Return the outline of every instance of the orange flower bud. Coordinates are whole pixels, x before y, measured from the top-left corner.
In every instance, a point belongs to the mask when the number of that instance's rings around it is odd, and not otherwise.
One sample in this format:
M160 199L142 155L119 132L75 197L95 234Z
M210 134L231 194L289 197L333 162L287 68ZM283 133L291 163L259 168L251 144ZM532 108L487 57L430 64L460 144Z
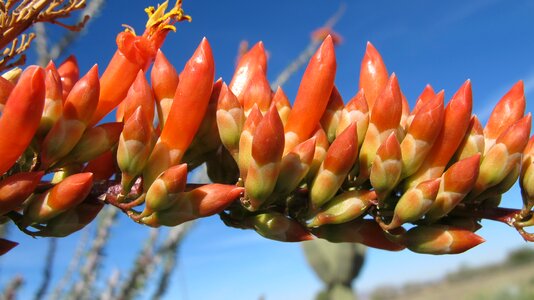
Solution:
M472 156L478 153L483 154L485 147L485 143L482 125L476 115L473 115L472 117L464 139L459 146L457 151L452 160L453 162L461 160Z
M117 162L118 166L122 172L122 184L124 191L128 192L133 184L135 177L139 175L144 169L150 155L152 148L152 138L153 132L151 120L146 119L146 114L142 113L142 108L139 106L126 122L118 143L117 156Z
M237 161L237 154L239 150L239 142L245 119L243 109L235 96L227 86L223 83L219 97L217 107L216 118L219 135L222 143Z
M27 207L24 209L23 224L33 224L46 222L63 212L76 206L82 202L88 195L91 189L93 181L93 173L78 173L68 177L44 193L39 195L35 195L29 202Z
M407 186L411 187L415 186L419 183L428 179L440 177L448 163L458 148L466 133L470 122L472 106L472 95L471 84L468 79L454 95L445 109L444 116L443 126L430 151L425 160L417 172L407 178Z
M414 117L423 106L429 101L433 99L436 95L431 85L427 84L420 95L419 96L416 101L416 103L411 113L408 117L406 127L409 127Z
M283 157L281 162L280 171L274 190L274 193L286 195L293 191L301 182L304 179L310 168L313 160L316 146L316 137L313 137L298 145L290 152Z
M366 135L360 150L359 160L360 172L357 179L362 182L369 177L370 168L376 154L376 151L392 132L396 132L400 122L402 111L402 102L398 80L395 74L393 73L387 83L385 88L377 99L372 107L370 118L369 126L366 132Z
M63 108L63 100L61 80L60 76L53 63L51 61L46 68L45 86L46 90L45 95L45 100L42 117L40 123L39 129L37 134L42 137L48 132L57 120L61 117Z
M424 161L440 132L443 125L443 119L444 113L443 106L444 92L442 91L429 100L425 100L418 112L414 114L406 135L401 144L402 160L403 165L402 172L402 178L408 177L417 171Z
M401 90L402 110L401 117L399 125L399 132L403 134L401 135L404 136L406 131L407 127L408 118L410 113L410 109L408 101L404 94L403 94Z
M63 164L70 163L83 163L91 160L110 150L116 145L123 129L123 124L118 122L113 122L111 123L105 123L95 127L86 130L76 145L62 161Z
M371 111L375 102L387 85L388 77L389 76L385 65L380 54L370 42L367 42L366 51L363 59L362 60L360 71L359 88L364 90L369 109Z
M299 242L313 239L313 236L306 228L296 221L288 218L280 213L274 212L270 212L257 215L251 218L252 225L257 232L264 237L270 239L285 242Z
M43 169L50 167L59 160L65 157L75 146L82 136L93 113L98 102L99 92L98 70L96 64L89 72L76 83L66 99L63 109L63 115L54 125L48 133L43 141L41 154L42 166Z
M19 81L10 94L3 111L0 120L0 174L4 174L16 161L29 145L37 130L40 122L44 105L45 91L45 74L42 68L34 66L29 66L23 73Z
M181 165L174 166L165 171L159 176L149 188L146 194L145 201L146 206L143 215L149 215L154 212L164 210L173 205L180 195L178 194L185 191L187 179L187 164L179 164Z
M429 226L418 226L411 229L405 234L406 244L409 250L417 253L430 254L456 254L464 252L480 244L486 240L468 230L444 225L431 225Z
M319 125L313 136L315 139L315 149L312 161L308 172L306 176L305 181L309 184L311 184L315 178L319 170L321 165L325 159L327 151L330 145L329 145L327 137L325 131Z
M441 176L442 180L440 186L439 191L434 202L426 215L426 218L433 221L438 219L446 215L456 207L466 196L471 190L473 188L479 174L479 165L481 158L480 152L470 157L459 161L455 163Z
M377 198L376 192L367 190L352 190L340 194L336 196L325 205L313 218L309 224L310 227L316 227L328 224L339 224L348 222L361 216Z
M394 215L391 223L383 227L384 230L391 230L396 228L405 223L414 222L422 218L431 207L438 193L441 178L424 181L419 184L414 188L410 189L403 194L396 205L394 211Z
M286 140L285 153L289 152L295 146L310 137L316 128L327 105L333 87L336 69L336 63L333 40L328 36L311 59L305 71L300 84L293 107L289 115L287 123L285 127Z
M522 153L528 141L531 127L531 113L520 119L514 123L499 136L492 147L487 152L480 164L480 172L475 185L473 189L472 196L476 196L488 188L498 184L511 172L516 164L520 161Z
M240 102L243 107L244 102L243 98L243 94L245 90L252 81L252 76L257 68L260 68L265 74L267 71L267 55L264 48L263 43L260 41L255 45L246 53L241 57L236 68L234 75L229 85L230 89Z
M147 120L154 121L154 98L152 90L147 80L146 80L144 72L141 69L137 74L137 76L128 90L128 92L125 98L121 104L124 109L117 113L117 121L122 122L128 119L134 112L138 107L142 107L142 112L144 113Z
M158 110L160 128L163 128L168 116L173 100L176 89L179 81L179 77L177 72L173 65L169 62L161 50L159 49L157 52L154 64L151 73L151 82L155 97Z
M57 70L59 75L61 79L62 93L62 99L65 100L77 81L79 80L80 74L77 60L76 60L75 56L71 55L60 64Z
M395 133L391 133L390 135L378 149L371 168L370 175L370 182L374 189L377 193L379 201L379 206L381 206L389 194L399 182L402 169L402 161L400 145L396 137Z
M278 87L273 97L272 101L276 106L279 115L281 119L284 126L286 125L291 110L291 106L287 96L281 87Z
M269 82L264 71L261 68L257 67L253 73L251 73L250 81L243 91L242 97L245 116L249 115L251 110L254 105L257 105L263 115L268 111L271 103L271 95L272 93Z
M369 112L367 104L363 90L360 89L356 95L352 98L342 110L338 126L336 130L336 137L340 135L342 131L346 129L353 122L357 124L358 144L358 148L362 145L368 128L369 122Z
M182 223L198 218L210 216L218 213L225 209L230 204L242 195L244 188L230 185L216 184L208 184L180 194L172 206L164 210L155 212L149 216L141 218L141 222L149 226L155 227L164 226L176 226Z
M254 106L249 116L245 121L242 132L240 136L239 143L238 161L237 161L240 171L240 176L244 181L246 178L248 169L250 164L251 159L251 153L253 137L255 131L262 118L263 118L257 106Z
M374 220L362 219L357 219L352 221L340 224L330 225L326 225L313 229L312 232L317 237L322 238L334 243L343 243L347 242L354 243L360 243L373 248L382 249L390 251L398 251L402 250L406 247L398 243L389 238L388 237L388 233L384 232L378 224Z
M44 174L44 172L26 172L15 174L0 181L0 216L5 214L10 211L18 210L25 200L32 194L39 183L41 178Z
M526 103L524 92L524 85L522 80L520 80L502 97L493 110L484 129L484 136L486 140L486 151L488 151L495 142L496 139L510 126L524 115Z
M211 48L206 38L204 38L191 58L187 63L184 70L181 74L169 116L158 141L155 146L146 168L143 173L144 184L147 188L162 171L179 163L193 139L199 127L206 112L208 104L210 99L214 77L214 63Z
M275 186L280 171L282 154L284 147L284 137L283 126L279 117L275 106L273 105L258 124L253 136L251 151L251 160L249 165L245 182L245 187L246 195L251 206L246 209L254 210L258 209L261 205L271 194Z
M352 123L338 138L337 137L327 151L326 156L312 185L310 193L310 197L312 204L312 211L317 209L330 200L341 186L355 162L358 155L356 129L356 124Z
M336 131L339 124L342 109L344 108L343 100L337 89L334 84L334 86L330 95L330 98L326 108L320 121L321 124L327 134L328 139L330 143L336 138Z

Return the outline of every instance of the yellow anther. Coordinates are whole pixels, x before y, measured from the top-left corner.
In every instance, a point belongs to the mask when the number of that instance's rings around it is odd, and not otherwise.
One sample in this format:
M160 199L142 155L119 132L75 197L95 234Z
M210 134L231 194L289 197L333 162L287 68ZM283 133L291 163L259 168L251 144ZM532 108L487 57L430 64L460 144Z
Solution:
M172 23L185 20L191 21L191 17L184 14L182 7L181 9L182 1L178 0L174 6L169 12L165 12L168 6L168 1L166 1L161 4L156 8L152 6L145 9L145 11L148 15L148 20L145 27L156 31L161 30L169 30L176 31L176 27Z

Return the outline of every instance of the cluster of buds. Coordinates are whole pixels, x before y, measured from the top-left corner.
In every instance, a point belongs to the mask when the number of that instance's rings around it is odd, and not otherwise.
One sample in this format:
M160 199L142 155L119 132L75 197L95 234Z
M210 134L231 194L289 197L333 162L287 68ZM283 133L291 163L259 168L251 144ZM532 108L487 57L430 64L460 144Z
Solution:
M223 86L217 111L217 123L222 145L237 165L238 186L243 186L245 192L239 203L233 203L221 216L226 225L253 229L265 237L282 241L302 241L316 237L335 242L357 242L373 247L395 251L407 248L418 253L441 254L461 253L485 241L476 233L482 219L492 219L513 225L528 241L533 238L522 229L533 224L531 209L534 205L531 178L534 137L527 147L531 126L531 114L525 115L525 100L522 81L518 82L497 104L484 128L472 113L471 83L467 80L445 105L444 91L436 93L430 85L426 86L411 110L401 90L397 76L389 73L378 51L369 42L362 62L358 93L345 104L334 83L336 64L333 39L328 35L308 64L292 107L281 88L275 92L271 90L265 76L266 60L263 46L260 42L241 58L229 87ZM523 210L510 210L499 207L502 194L511 188L519 177L521 182L524 204ZM223 167L219 165L208 165L208 170Z
M262 42L258 43L240 58L234 75L229 84L215 78L214 60L209 42L204 38L180 74L159 49L175 21L188 20L179 1L166 13L167 3L147 10L149 18L145 32L139 37L130 29L117 35L117 51L100 78L96 65L81 77L75 58L71 57L57 67L51 62L45 69L31 65L21 74L0 79L0 175L0 214L5 221L12 220L27 234L43 236L65 236L84 227L94 219L104 204L115 205L136 222L150 226L174 226L192 220L218 214L227 226L258 231L263 237L292 243L320 237L332 242L353 242L396 252L406 248L419 253L450 254L463 252L485 241L476 234L482 219L502 221L514 226L528 240L534 240L523 228L534 224L534 137L530 141L531 114L525 115L525 100L522 81L518 82L498 103L484 128L472 113L471 83L466 81L445 105L444 94L426 86L411 110L401 90L397 76L389 73L378 51L369 42L362 62L358 93L345 104L335 85L336 63L333 38L328 35L310 60L292 106L281 87L272 91L267 76L267 56ZM520 178L524 208L515 210L499 208L501 196ZM187 184L187 173L205 162L212 184ZM100 123L102 118L116 108L116 122ZM14 247L13 242L0 239L0 254ZM149 82L145 74L152 65Z

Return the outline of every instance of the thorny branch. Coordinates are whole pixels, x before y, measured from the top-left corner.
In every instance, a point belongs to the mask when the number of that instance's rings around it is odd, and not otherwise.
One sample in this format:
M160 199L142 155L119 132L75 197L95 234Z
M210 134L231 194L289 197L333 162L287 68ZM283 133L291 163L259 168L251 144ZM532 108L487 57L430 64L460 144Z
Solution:
M23 33L34 24L44 22L58 25L72 31L77 31L81 30L89 19L89 15L84 15L79 22L72 25L67 24L59 20L69 18L73 12L83 9L86 5L86 0L27 0L23 1L17 0L0 0L0 48L2 51L2 56L0 60L0 70L4 70L14 66L20 65L25 63L25 56L23 53L30 45L31 41L35 38L35 33L25 34Z

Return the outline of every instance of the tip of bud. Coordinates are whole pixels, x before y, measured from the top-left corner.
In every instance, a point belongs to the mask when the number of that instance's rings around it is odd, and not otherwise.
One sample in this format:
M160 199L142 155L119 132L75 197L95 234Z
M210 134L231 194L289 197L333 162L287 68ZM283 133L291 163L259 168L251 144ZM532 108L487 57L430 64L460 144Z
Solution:
M348 172L356 160L358 151L358 147L357 126L355 122L352 122L333 142L330 146L328 150L323 164L324 168L336 174L340 174Z
M44 91L45 87L45 77L46 75L44 70L40 67L35 66L34 68L33 66L26 69L31 73L29 73L31 77L31 87L33 92L39 91L42 90Z
M98 81L98 64L96 64L87 72L86 76L88 76L91 81Z
M55 64L51 59L46 66L45 69L45 70L49 71L47 70L57 70L57 68Z
M283 125L275 105L271 105L270 109L258 124L253 136L252 149L252 156L256 162L262 165L273 162L277 162L281 159L285 143L285 138Z
M264 45L263 41L259 41L254 47L258 47L259 50L264 51L265 51Z
M319 57L328 57L335 60L335 56L334 43L332 38L329 34L324 40L321 45L317 52L316 56Z
M212 56L212 51L211 46L207 38L205 37L203 37L201 42L198 48L201 50L203 55L207 57L208 56Z
M4 255L18 245L18 243L16 242L1 238L0 239L0 256Z

